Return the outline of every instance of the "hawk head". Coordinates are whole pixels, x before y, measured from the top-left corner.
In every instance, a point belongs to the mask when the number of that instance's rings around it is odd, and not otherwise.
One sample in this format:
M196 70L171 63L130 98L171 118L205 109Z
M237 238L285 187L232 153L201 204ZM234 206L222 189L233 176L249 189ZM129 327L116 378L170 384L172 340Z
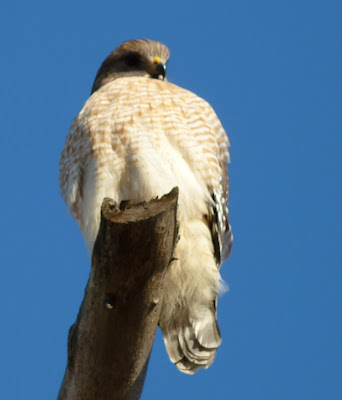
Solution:
M123 43L111 53L107 57L98 71L93 85L91 94L107 83L121 77L134 76L144 76L156 79L165 79L166 71L166 64L169 58L170 54L169 50L166 46L159 42L150 40L132 40Z

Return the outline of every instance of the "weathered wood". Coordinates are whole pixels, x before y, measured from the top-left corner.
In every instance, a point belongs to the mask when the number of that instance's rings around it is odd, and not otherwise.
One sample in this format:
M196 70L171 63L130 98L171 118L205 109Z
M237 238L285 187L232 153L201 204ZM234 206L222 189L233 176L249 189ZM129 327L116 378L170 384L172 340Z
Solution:
M63 382L57 400L136 400L140 398L144 382L150 354L160 313L163 296L163 287L166 273L171 262L177 235L176 213L177 209L178 189L174 188L170 194L147 203L132 204L128 202L122 203L119 209L111 199L104 199L101 214L101 224L92 255L92 266L83 301L75 324L70 328L68 342L68 362Z

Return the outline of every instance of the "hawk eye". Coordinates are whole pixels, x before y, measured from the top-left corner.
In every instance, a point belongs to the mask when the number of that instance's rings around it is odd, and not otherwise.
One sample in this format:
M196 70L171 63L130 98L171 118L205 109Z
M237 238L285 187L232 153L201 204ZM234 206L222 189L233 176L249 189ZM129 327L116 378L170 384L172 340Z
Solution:
M140 62L140 58L138 54L133 53L129 53L125 58L125 62L127 66L132 67L138 66Z

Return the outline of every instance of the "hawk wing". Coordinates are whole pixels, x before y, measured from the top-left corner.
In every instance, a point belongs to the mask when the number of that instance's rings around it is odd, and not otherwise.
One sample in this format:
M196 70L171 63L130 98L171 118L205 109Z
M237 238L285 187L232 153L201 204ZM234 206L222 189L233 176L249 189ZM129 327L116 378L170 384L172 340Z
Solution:
M74 120L70 128L61 157L60 162L59 176L61 191L63 198L76 221L80 222L80 203L83 197L83 181L84 169L83 165L84 159L83 155L84 151L84 141L87 136L82 134L82 124L79 123L79 115Z
M224 129L214 111L209 104L210 112L207 117L209 122L211 122L213 131L216 133L217 147L217 156L220 168L220 175L218 184L208 186L212 201L208 206L208 211L207 220L211 231L215 254L215 258L218 268L219 268L224 261L229 258L231 252L233 240L233 236L231 227L229 223L228 201L229 193L228 170L227 164L230 162L230 157L228 149L230 144Z

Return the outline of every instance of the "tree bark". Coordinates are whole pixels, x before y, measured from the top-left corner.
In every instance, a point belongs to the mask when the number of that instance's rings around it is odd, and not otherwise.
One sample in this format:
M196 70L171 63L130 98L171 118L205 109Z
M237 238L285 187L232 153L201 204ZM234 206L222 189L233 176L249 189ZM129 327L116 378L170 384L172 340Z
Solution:
M178 188L174 188L169 194L146 203L133 204L129 202L122 202L119 207L110 199L104 199L101 211L101 224L92 255L92 266L88 283L76 322L70 328L68 340L68 361L58 400L136 400L140 398L145 379L150 354L161 309L165 277L171 262L177 235L177 224L176 220L178 193Z

